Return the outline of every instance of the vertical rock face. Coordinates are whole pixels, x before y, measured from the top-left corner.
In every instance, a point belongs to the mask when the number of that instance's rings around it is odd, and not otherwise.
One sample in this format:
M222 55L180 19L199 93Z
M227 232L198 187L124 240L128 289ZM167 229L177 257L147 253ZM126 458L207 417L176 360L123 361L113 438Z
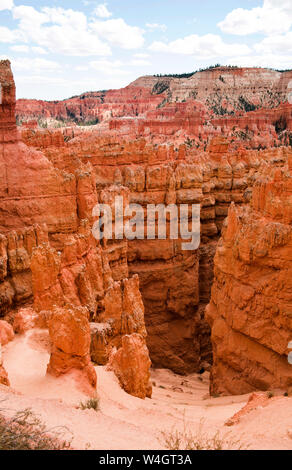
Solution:
M80 379L85 385L85 389L89 382L93 390L96 388L96 373L90 359L90 329L88 319L88 310L83 307L75 307L67 305L65 308L55 308L50 315L48 320L49 332L52 345L50 361L47 369L49 374L59 377L58 376L74 371L80 371Z
M201 243L198 250L184 251L181 246L182 239L172 240L167 236L166 240L109 240L102 246L108 263L107 271L115 282L121 285L108 285L104 290L104 304L98 301L97 318L101 325L92 325L92 353L98 363L106 363L111 343L116 346L113 334L113 328L107 318L114 318L111 312L111 304L120 319L123 279L134 274L138 275L145 311L145 320L147 331L147 341L153 366L169 368L182 374L200 370L204 361L211 362L210 329L204 318L204 310L210 298L210 292L213 279L213 261L222 226L230 204L243 205L250 200L252 187L260 176L270 172L273 167L283 167L286 163L291 150L281 147L258 152L242 149L235 152L226 138L214 138L206 153L184 144L176 149L172 146L153 146L142 140L128 142L108 137L100 137L89 131L57 146L53 131L35 131L31 145L38 147L55 166L67 172L82 173L82 184L78 193L78 211L83 214L90 214L92 178L97 186L98 201L113 206L115 196L123 196L125 202L141 204L146 214L147 204L201 204ZM57 239L58 235L54 235L54 244Z
M52 347L48 373L57 376L73 372L82 386L92 392L96 385L96 374L91 361L90 352L98 363L103 363L100 356L104 356L106 362L112 346L120 347L123 335L136 332L142 335L145 344L146 331L144 321L144 308L139 289L139 282L137 277L128 280L127 243L125 239L109 243L96 241L91 232L93 221L92 210L98 201L109 202L116 193L127 192L127 188L112 187L97 191L95 174L89 161L84 164L76 154L63 162L62 155L53 151L50 159L41 152L27 146L17 140L15 120L15 89L9 61L0 62L0 79L3 103L0 107L0 130L2 150L0 154L0 274L0 317L5 316L14 326L16 333L22 333L35 325L49 329ZM98 326L97 331L102 330L103 322L107 324L110 335L102 345L102 352L99 356L91 345L90 323ZM46 146L52 144L59 146L65 143L62 133L59 139L43 142ZM121 298L121 307L115 303L116 298Z
M106 291L104 299L104 310L98 317L99 323L91 323L92 333L91 355L98 364L106 364L113 348L120 348L124 335L138 334L144 339L144 344L147 335L145 326L144 315L144 307L141 294L139 288L139 277L135 275L129 279L124 279L120 282L112 282Z
M11 71L10 62L7 60L1 60L0 63L0 144L4 143L13 142L17 140L17 135L15 113L16 100L15 95L15 85L12 72Z
M17 313L15 314L13 324L13 329L15 333L20 334L24 333L29 330L35 327L37 323L38 319L38 317L36 313L31 306L27 308L23 308L19 309Z
M158 143L162 142L180 144L186 142L198 148L205 149L214 136L222 136L229 137L234 147L238 149L244 142L244 147L256 149L282 145L289 145L292 141L292 105L288 103L289 86L292 79L292 71L280 72L268 69L256 68L217 67L179 77L161 76L141 77L123 89L88 93L59 102L47 102L32 100L18 100L17 105L18 121L32 119L31 125L33 129L36 117L45 124L60 124L60 119L65 121L76 129L76 123L94 124L95 132L106 133L132 141L136 137L144 137L147 141ZM26 132L29 124L25 123L24 134L34 140L33 133ZM45 136L49 140L51 135Z
M215 276L210 303L206 310L206 316L211 326L214 362L212 373L211 393L242 394L256 389L265 390L271 387L286 389L292 385L292 366L288 362L288 345L292 337L292 184L291 171L292 167L290 158L290 169L275 170L272 177L264 178L255 185L250 206L241 208L231 205L216 252L215 261Z
M12 326L7 322L3 320L0 320L0 344L3 346L7 344L9 342L13 340L14 336L14 332Z
M215 282L207 314L212 330L214 352L213 391L235 393L278 384L285 387L290 381L286 350L289 340L291 296L290 278L291 180L287 172L287 162L292 149L283 147L291 130L291 105L284 103L290 74L249 70L218 70L195 76L182 82L171 78L164 85L160 79L151 77L120 92L85 96L81 107L78 98L70 102L71 112L93 113L98 99L100 117L109 125L97 128L36 129L34 123L23 130L22 137L27 146L17 138L14 115L15 89L9 61L0 62L0 76L3 104L0 108L0 302L0 316L9 320L18 332L35 323L51 329L52 353L48 372L57 375L76 370L80 378L92 387L95 380L89 356L98 364L106 365L114 348L118 350L116 362L121 381L128 390L146 395L149 364L145 347L146 335L153 366L169 368L181 374L200 370L204 362L211 359L210 330L204 316L213 280L213 259L222 228L224 233L215 257ZM94 222L100 223L92 212L97 203L113 205L116 196L123 197L125 203L141 204L145 217L147 204L199 204L201 215L201 244L197 250L183 251L181 238L173 240L169 236L169 219L166 239L117 239L96 241L91 232ZM51 103L49 113L51 117L67 111L66 104ZM261 100L267 108L263 117L262 109L245 112L244 107L260 106ZM47 113L43 103L34 103L33 113L37 119L40 108ZM245 149L258 147L261 142L275 147L264 151ZM266 93L268 84L274 84L273 97ZM249 87L255 76L259 77L255 90ZM127 351L132 351L134 355L127 367ZM228 227L224 222L231 202ZM145 139L128 139L133 136L145 135ZM137 365L140 361L143 374L139 376ZM274 180L269 179L273 169L277 169ZM253 188L252 204L247 208ZM219 102L215 96L219 86Z
M150 375L149 370L151 363L147 347L142 336L136 333L122 337L122 344L118 351L112 353L108 367L109 369L114 371L115 374L118 378L121 385L127 393L142 399L147 398L145 397L151 398L152 392L152 386L150 380Z
M2 346L0 341L0 384L8 386L10 385L9 378L8 380L8 375L3 365L2 354Z

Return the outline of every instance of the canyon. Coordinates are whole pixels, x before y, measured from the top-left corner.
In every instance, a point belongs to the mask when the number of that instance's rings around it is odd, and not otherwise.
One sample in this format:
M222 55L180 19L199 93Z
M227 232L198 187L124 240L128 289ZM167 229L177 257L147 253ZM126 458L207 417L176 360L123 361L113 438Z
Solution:
M291 145L292 118L291 107L288 102L288 95L292 90L292 71L281 72L268 69L229 67L218 66L183 76L146 76L138 79L122 89L96 92L89 92L61 101L50 102L21 99L17 101L16 111L18 123L35 121L44 127L72 125L83 125L98 124L95 130L115 136L129 138L142 138L157 144L173 142L179 144L186 142L190 145L204 150L215 136L225 136L236 150L244 142L244 148L260 149L283 145Z
M290 397L292 390L292 365L288 363L289 343L292 338L292 272L292 105L287 101L292 73L268 70L217 67L185 77L141 77L124 89L88 93L60 102L15 100L15 85L9 61L0 61L1 103L0 110L0 325L0 383L8 388L10 375L5 363L6 351L9 365L13 345L45 344L45 373L48 380L72 379L80 392L94 398L103 385L99 382L112 373L127 394L146 401L158 393L151 377L166 368L183 384L183 377L210 376L209 398L226 395L242 395L257 391L279 390ZM93 214L96 204L106 204L113 208L116 196L123 197L123 204L139 204L145 217L148 204L200 205L200 246L196 249L184 251L182 235L173 240L169 235L170 218L165 239L128 239L124 236L98 240L93 237L92 228L99 219Z

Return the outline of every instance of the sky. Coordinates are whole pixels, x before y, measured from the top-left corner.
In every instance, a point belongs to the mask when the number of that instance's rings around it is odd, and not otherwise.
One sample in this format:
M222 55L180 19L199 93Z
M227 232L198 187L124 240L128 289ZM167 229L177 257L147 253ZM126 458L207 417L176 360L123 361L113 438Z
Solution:
M11 60L17 88L17 97L53 100L68 98L86 91L93 91L124 87L141 75L190 72L213 64L268 67L280 69L292 68L292 0L108 0L104 2L97 0L0 0L0 58Z

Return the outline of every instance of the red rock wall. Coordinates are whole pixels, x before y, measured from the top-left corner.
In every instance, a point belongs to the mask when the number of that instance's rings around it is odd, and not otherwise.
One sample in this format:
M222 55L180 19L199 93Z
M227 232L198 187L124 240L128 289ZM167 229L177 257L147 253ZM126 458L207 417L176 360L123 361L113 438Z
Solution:
M211 393L242 394L258 389L263 390L272 388L288 389L292 384L292 367L288 362L288 344L292 337L291 307L292 303L292 211L291 198L292 194L291 159L290 155L290 171L286 168L272 171L272 175L265 177L255 185L251 202L247 208L231 205L217 249L215 259L215 275L210 304L206 310L206 317L211 326L214 363L212 371Z
M55 148L55 137L48 140L53 144L46 146L48 131L34 133L33 140L26 139L30 144L41 146L47 157L54 165L67 172L82 165L90 165L94 168L95 180L101 196L112 183L128 188L130 202L141 204L146 209L147 203L201 203L201 246L196 252L181 251L180 240L135 240L128 242L127 247L109 241L106 248L109 262L115 281L120 279L115 273L119 257L126 259L129 272L138 274L145 307L145 318L148 334L148 344L154 365L168 367L180 373L185 373L200 369L202 362L211 358L211 349L209 341L209 328L204 319L204 305L209 302L213 275L213 260L222 225L232 201L240 205L249 203L252 185L260 175L270 171L271 166L283 166L287 160L289 151L283 147L260 152L242 150L234 152L225 138L214 138L206 153L183 145L177 151L171 146L152 146L142 140L127 142L112 138L98 138L91 132L83 133ZM54 132L60 136L60 131Z
M0 93L0 145L4 144L2 143L13 142L18 139L17 138L15 115L15 85L13 77L10 66L10 62L7 60L2 60L0 63L0 86L1 84Z
M93 223L92 211L98 200L108 200L117 192L128 192L127 188L111 187L97 192L93 168L89 163L84 164L77 157L67 161L67 165L63 166L59 158L49 160L42 152L19 141L16 133L15 142L8 139L2 142L1 163L5 171L1 174L0 197L0 314L12 323L14 318L19 318L19 308L24 306L36 318L33 323L49 328L52 346L48 373L56 376L74 371L83 385L87 385L93 393L96 383L95 371L90 361L90 352L98 363L102 363L91 344L91 335L98 339L101 335L94 325L107 324L109 334L103 344L102 358L108 358L113 346L120 347L124 334L139 333L145 345L146 331L144 321L144 308L139 289L138 277L128 279L127 240L121 240L107 248L105 242L101 243L93 238L91 231ZM14 84L9 62L0 62L0 76L1 86L9 77L11 88ZM122 307L119 313L111 295L113 286L117 286L122 298ZM44 145L66 145L66 140L57 133L52 140L41 140ZM14 112L15 96L11 94L10 113ZM0 130L7 130L4 117ZM1 378L5 376L1 368Z
M151 358L155 366L168 367L181 374L200 370L203 362L211 359L209 328L204 318L204 307L209 301L213 275L213 259L220 233L231 202L241 207L248 204L253 186L275 168L284 168L292 151L284 147L260 151L246 151L245 141L239 138L240 145L236 151L231 141L222 137L221 130L204 149L188 142L184 145L157 145L146 139L128 140L132 134L130 123L124 141L118 132L101 136L98 129L71 128L54 130L23 129L22 138L29 147L17 141L5 144L1 158L5 171L0 182L0 229L5 236L1 238L2 275L3 281L0 287L3 314L31 300L39 312L53 311L55 304L59 309L86 306L91 320L91 354L100 365L106 363L113 347L121 348L123 335L137 333L145 340L144 311L136 281L130 281L131 295L127 294L127 277L138 273L145 311L145 319ZM201 245L197 251L181 251L181 240L109 240L99 244L89 234L93 223L92 209L97 202L112 202L117 193L145 208L148 203L199 203L201 207ZM172 119L174 105L190 129L197 124L186 116L195 105L195 119L202 119L207 105L190 100L186 103L170 104L158 111L157 127ZM132 93L137 93L135 100L145 99L143 113L151 115L156 105L142 88L132 84L127 91L125 100L117 91L107 98L124 107L121 112L133 117L128 123L137 121L135 106L130 112L125 103L132 99ZM38 241L37 228L27 228L44 222L47 227ZM265 202L265 210L272 214L280 208ZM154 94L156 100L166 99L168 91L163 96ZM182 121L176 120L174 128L180 126ZM6 248L11 237L11 250ZM291 108L283 106L289 115ZM128 308L134 315L127 316ZM169 130L163 129L162 136ZM274 129L269 133L274 136Z
M61 120L73 123L80 122L95 123L94 118L101 123L95 127L97 132L128 138L142 137L153 143L173 142L177 145L190 139L190 145L204 150L214 136L224 136L229 138L234 148L243 145L247 148L267 148L272 146L287 145L292 141L292 105L288 103L288 85L292 80L292 72L282 73L266 69L217 67L219 68L197 73L188 78L154 77L142 77L123 89L89 93L59 102L44 102L32 100L18 100L17 111L18 120L37 119L45 125L64 125Z

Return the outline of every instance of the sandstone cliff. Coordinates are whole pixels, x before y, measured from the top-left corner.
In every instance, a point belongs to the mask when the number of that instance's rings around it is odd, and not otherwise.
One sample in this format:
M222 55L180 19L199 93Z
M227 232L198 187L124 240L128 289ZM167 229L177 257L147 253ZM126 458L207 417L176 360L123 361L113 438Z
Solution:
M264 177L255 185L251 202L248 207L241 207L230 206L216 253L215 260L215 275L210 304L206 310L206 316L211 326L214 364L212 370L211 393L243 394L258 389L279 388L287 390L292 384L292 367L288 362L288 344L292 336L292 321L291 317L292 293L292 179L291 175L292 161L290 157L290 166L273 171L271 175Z
M270 72L215 70L202 75L208 82L208 93L204 95L200 75L189 78L200 87L200 101L192 95L177 101L169 91L175 87L175 79L169 80L169 88L161 90L160 79L149 77L140 83L132 84L126 90L87 96L82 101L89 99L93 110L95 98L99 100L102 124L84 129L72 125L62 129L40 129L34 123L27 125L18 134L13 120L15 87L8 62L1 62L0 75L9 86L1 127L2 137L0 162L0 297L0 313L20 332L36 324L50 330L52 346L49 373L56 375L76 370L90 386L96 386L90 360L105 366L111 357L112 367L124 388L137 396L149 396L149 361L145 340L154 366L169 368L181 374L200 371L212 361L210 329L204 314L213 281L213 261L222 228L222 237L215 259L215 280L207 316L212 329L214 362L212 393L244 391L277 385L285 387L290 382L284 348L291 329L287 309L291 303L287 273L291 248L289 244L291 187L288 170L291 148L282 144L289 136L291 121L291 105L283 103L290 75ZM95 221L92 211L97 202L113 205L115 196L123 196L124 202L139 203L145 212L148 204L200 204L201 242L198 250L182 251L182 239L172 240L168 234L165 240L119 239L96 241L90 232ZM250 111L235 109L219 116L206 101L219 80L221 93L225 85L233 109L240 90L250 93L248 85L257 76L254 107L266 106L264 117L261 108ZM251 344L250 355L257 348L282 369L278 374L254 356L244 359L239 345L246 349L245 341ZM261 101L267 87L274 86L275 94L269 103L267 97ZM253 133L247 141L239 131L248 125ZM272 147L265 150L249 150L260 142ZM50 118L62 113L57 102ZM83 326L75 346L76 325ZM138 356L127 362L128 351L134 351ZM253 247L264 226L256 252ZM41 102L34 115L46 109ZM231 229L225 228L228 210ZM221 264L220 251L227 239ZM80 104L77 98L72 98L76 110ZM137 364L141 364L142 376L137 373ZM277 292L277 310L272 302ZM206 118L205 134L200 126ZM268 340L271 330L276 340ZM83 117L86 110L78 108ZM275 171L275 181L269 181ZM233 248L240 245L240 253ZM248 280L243 280L241 269Z
M282 144L289 145L292 141L292 106L288 102L289 87L292 80L292 72L279 72L266 69L218 67L195 73L187 78L146 76L140 78L123 89L88 93L59 102L46 102L31 100L19 100L17 104L17 115L19 123L24 121L25 126L31 126L27 120L38 120L40 125L63 126L67 123L76 124L96 124L95 131L129 138L142 137L155 143L172 142L179 144L186 141L193 146L205 149L214 136L224 136L229 138L235 149L242 144L247 148L265 148Z
M115 187L97 192L94 174L90 163L84 165L77 157L72 159L64 169L59 160L48 159L42 152L27 146L20 141L15 122L15 87L9 61L1 61L0 66L0 76L3 104L0 118L1 146L0 166L2 170L0 182L0 315L13 324L18 334L35 325L49 329L51 341L51 356L47 371L54 376L74 372L79 382L94 392L96 384L96 374L91 362L91 356L99 364L105 363L113 347L120 347L124 334L140 333L145 346L144 308L139 290L138 277L128 279L127 240L120 240L106 249L106 244L95 240L91 232L93 222L92 211L98 200L108 199L124 189ZM108 325L108 336L104 337L103 328L94 328L102 323ZM119 311L114 292L121 296L122 303ZM99 344L97 353L93 339ZM5 371L1 369L1 375L5 381ZM112 269L108 261L113 261Z
M283 167L286 163L290 150L284 147L261 151L233 150L228 140L221 137L213 139L206 152L186 145L178 146L152 145L143 140L128 142L112 137L98 137L92 130L72 135L68 129L65 136L60 130L26 131L22 135L27 144L41 150L55 166L64 171L72 171L72 168L91 165L96 184L103 201L108 201L109 187L127 188L127 197L131 203L139 203L146 209L148 203L184 203L201 205L201 244L199 250L185 251L181 250L181 240L134 240L127 243L108 242L106 250L115 281L120 279L116 272L121 268L117 263L118 249L122 252L130 273L139 275L141 290L145 307L145 320L148 333L147 341L153 364L170 368L180 373L199 371L204 360L211 361L211 346L209 340L209 328L204 319L204 307L209 301L213 275L213 259L223 223L231 202L241 205L248 203L252 188L257 178L274 167ZM64 137L71 136L69 140Z

